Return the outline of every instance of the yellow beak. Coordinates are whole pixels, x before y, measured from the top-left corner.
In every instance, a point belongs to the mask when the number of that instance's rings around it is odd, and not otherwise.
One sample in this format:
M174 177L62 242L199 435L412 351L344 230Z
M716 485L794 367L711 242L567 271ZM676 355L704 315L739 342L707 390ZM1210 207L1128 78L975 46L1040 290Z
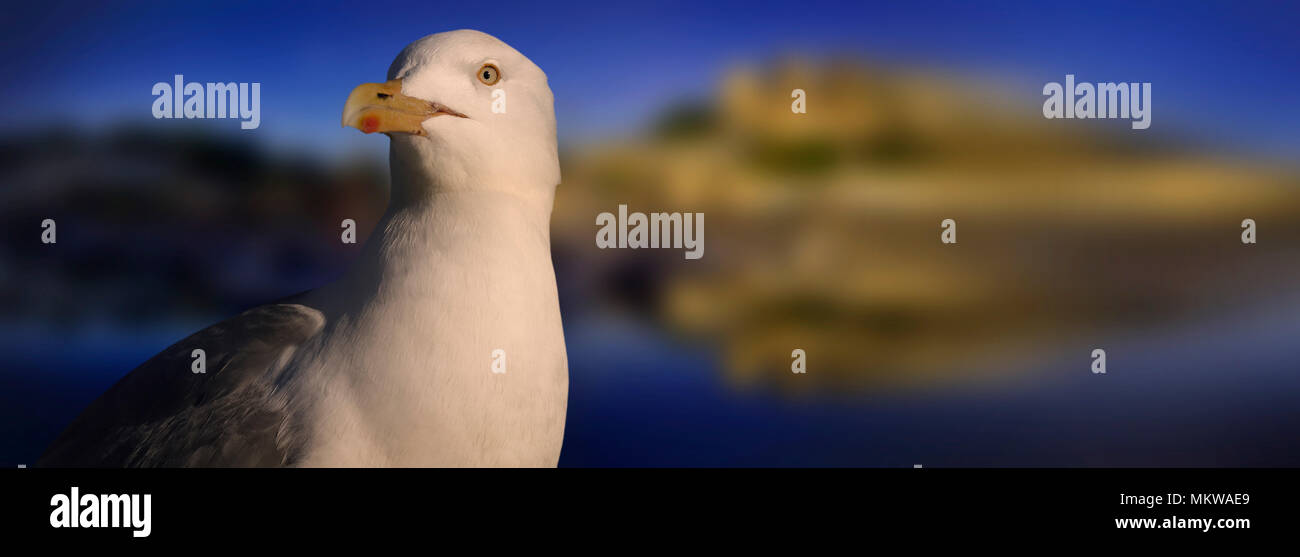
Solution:
M404 133L416 135L426 135L422 123L431 117L443 115L467 117L437 103L424 100L402 94L402 83L400 79L379 83L366 83L358 86L351 92L344 106L342 121L344 127L354 127L365 133Z

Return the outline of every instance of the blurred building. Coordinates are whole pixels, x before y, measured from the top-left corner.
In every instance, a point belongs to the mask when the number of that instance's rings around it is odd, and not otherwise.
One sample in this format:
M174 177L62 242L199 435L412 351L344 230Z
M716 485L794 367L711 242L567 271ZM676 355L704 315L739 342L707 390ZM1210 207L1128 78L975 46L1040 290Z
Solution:
M719 84L716 98L671 107L648 135L569 153L556 205L556 242L572 257L582 260L589 292L647 311L680 333L720 341L728 374L738 383L831 388L901 386L983 379L970 369L997 371L1108 332L1124 334L1165 326L1174 320L1209 316L1291 295L1300 237L1300 186L1295 170L1214 157L1174 134L1135 133L1113 121L1044 120L1039 99L1007 97L993 87L950 76L880 67L849 60L818 62L789 60L765 68L738 68ZM639 211L704 212L706 257L690 263L673 250L595 250L593 217L620 204ZM815 379L791 378L788 368L793 348L804 348L818 368ZM1242 246L1240 222L1254 218L1270 240ZM958 244L940 244L940 222L950 217L957 222ZM792 90L806 91L807 114L791 113Z

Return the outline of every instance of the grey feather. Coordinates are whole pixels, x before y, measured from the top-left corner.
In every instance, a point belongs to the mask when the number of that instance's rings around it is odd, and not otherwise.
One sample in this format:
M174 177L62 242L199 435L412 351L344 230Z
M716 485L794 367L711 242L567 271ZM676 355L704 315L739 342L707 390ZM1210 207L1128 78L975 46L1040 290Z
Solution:
M326 320L319 311L299 304L281 303L257 307L185 338L135 369L92 403L49 447L37 464L48 467L92 466L109 467L247 466L279 466L292 464L299 443L282 397L276 391L277 380L299 347L319 334ZM205 350L206 374L192 372L193 349Z

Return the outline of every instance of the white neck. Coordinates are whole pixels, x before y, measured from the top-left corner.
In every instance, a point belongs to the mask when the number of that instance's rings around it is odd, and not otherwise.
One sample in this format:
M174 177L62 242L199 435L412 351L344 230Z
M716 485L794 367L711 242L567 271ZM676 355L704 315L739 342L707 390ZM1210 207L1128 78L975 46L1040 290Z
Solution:
M326 314L328 343L334 353L320 353L309 389L343 401L323 405L318 439L332 440L314 450L308 461L364 465L513 465L552 466L558 457L567 400L567 364L549 241L550 200L507 193L505 188L469 191L428 188L419 196L405 195L394 202L371 236L359 260L340 281L311 293L311 303ZM507 373L493 374L493 353L500 349L506 354ZM403 174L394 173L394 193L417 191L405 187ZM364 463L350 460L352 454L372 455ZM371 450L356 452L358 444Z
M358 260L342 281L348 290L405 296L419 294L432 276L453 271L493 283L502 280L511 280L512 271L520 272L519 264L530 263L534 272L544 267L551 276L549 220L551 207L536 200L526 200L510 194L495 192L457 192L433 192L416 203L394 204L379 222ZM407 298L401 303L408 304L417 300Z
M513 171L510 161L501 161L484 172L458 157L448 157L438 142L407 136L394 136L390 151L391 191L389 208L368 240L361 256L339 286L350 291L396 295L405 307L424 298L420 293L435 272L456 271L489 284L512 280L526 262L530 272L543 272L553 284L549 236L555 184L549 174L536 177ZM493 261L507 264L501 267L493 266Z

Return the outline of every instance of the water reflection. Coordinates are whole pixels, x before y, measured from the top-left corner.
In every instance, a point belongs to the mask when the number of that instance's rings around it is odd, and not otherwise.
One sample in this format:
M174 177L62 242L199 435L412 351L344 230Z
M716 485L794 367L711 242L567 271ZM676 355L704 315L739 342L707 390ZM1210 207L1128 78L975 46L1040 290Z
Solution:
M1112 338L1110 372L1104 377L1089 373L1086 343L1034 362L1009 379L976 387L929 388L910 392L798 392L736 388L716 373L717 357L706 348L685 346L625 317L606 316L586 321L571 330L572 389L562 466L860 466L909 467L917 463L930 467L1008 466L1296 466L1300 459L1294 440L1300 436L1300 380L1294 372L1294 337L1300 300L1262 311L1236 316L1224 322L1195 324L1150 337ZM953 373L987 373L972 363ZM808 376L822 372L813 365Z

